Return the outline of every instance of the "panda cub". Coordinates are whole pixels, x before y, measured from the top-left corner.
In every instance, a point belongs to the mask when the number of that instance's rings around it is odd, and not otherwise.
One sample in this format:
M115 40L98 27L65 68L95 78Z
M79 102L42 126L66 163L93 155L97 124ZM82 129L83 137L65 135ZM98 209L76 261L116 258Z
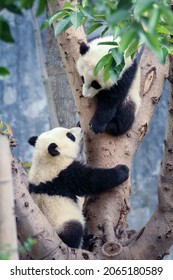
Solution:
M83 41L80 45L80 56L77 61L77 68L83 83L82 93L84 97L92 98L96 95L97 105L96 110L89 124L92 131L97 134L98 133L106 132L115 136L122 135L130 129L133 123L141 102L140 93L140 67L138 67L136 59L133 61L129 58L125 60L125 66L119 78L116 83L110 77L106 83L103 81L103 70L99 71L98 75L94 78L94 68L100 59L110 51L111 45L97 45L101 42L109 42L113 40L113 36L108 36L91 41L90 45L86 45Z
M127 180L129 172L127 166L123 165L118 165L112 168L96 168L87 166L83 163L84 157L84 153L83 136L81 128L76 128L68 129L59 127L43 133L39 136L34 136L29 139L28 142L35 147L32 164L29 174L29 190L35 202L55 229L57 233L64 243L71 247L77 248L82 245L82 239L85 225L85 221L78 203L76 196L95 195L117 186Z

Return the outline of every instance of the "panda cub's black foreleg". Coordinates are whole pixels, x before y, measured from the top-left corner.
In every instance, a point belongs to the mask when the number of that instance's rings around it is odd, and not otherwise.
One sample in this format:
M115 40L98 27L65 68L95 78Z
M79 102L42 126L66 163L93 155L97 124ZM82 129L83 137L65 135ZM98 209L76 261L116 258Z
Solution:
M116 113L114 118L107 124L105 131L110 134L114 136L118 136L123 134L126 132L131 128L133 123L135 119L135 104L131 101L126 101L126 104L124 104L118 108L117 113Z
M79 248L82 244L82 240L84 232L83 226L82 226L80 222L73 220L75 221L70 221L65 223L63 227L63 230L59 233L58 234L62 241L70 247L75 248Z

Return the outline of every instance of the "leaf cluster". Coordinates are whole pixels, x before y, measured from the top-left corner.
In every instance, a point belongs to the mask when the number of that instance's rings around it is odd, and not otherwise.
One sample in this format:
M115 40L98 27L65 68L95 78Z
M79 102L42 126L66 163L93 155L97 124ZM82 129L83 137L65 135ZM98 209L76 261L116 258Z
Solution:
M112 43L110 43L110 52L99 61L94 71L95 75L102 69L104 69L104 80L106 81L110 76L117 80L124 66L124 59L130 56L133 57L139 47L143 44L147 45L156 56L160 63L164 64L168 54L173 54L172 40L173 32L173 15L169 5L169 0L99 0L95 1L91 0L80 0L77 4L73 4L70 2L66 2L61 10L58 11L43 22L42 28L48 27L53 23L55 23L55 36L58 36L62 32L72 26L76 29L80 26L86 24L88 27L86 31L87 35L97 30L101 36L103 36L111 33L115 39L119 37L120 43L112 48Z

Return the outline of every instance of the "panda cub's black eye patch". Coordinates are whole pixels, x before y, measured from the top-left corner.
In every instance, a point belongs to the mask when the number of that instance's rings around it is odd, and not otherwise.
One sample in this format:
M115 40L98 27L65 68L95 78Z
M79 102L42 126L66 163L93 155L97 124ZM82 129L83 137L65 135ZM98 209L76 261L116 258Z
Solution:
M75 142L75 138L76 139L74 135L72 133L68 132L66 135L68 138Z
M91 84L91 88L92 87L95 89L100 89L101 87L101 85L95 80L93 80Z
M84 76L81 76L82 82L85 83Z

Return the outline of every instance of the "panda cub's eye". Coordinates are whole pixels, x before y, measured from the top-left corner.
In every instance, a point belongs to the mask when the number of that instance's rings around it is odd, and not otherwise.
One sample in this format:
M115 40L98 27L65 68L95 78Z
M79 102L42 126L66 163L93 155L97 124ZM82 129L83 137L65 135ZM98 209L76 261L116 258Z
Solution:
M81 76L82 82L85 83L84 76Z
M66 135L68 138L75 142L75 138L76 139L74 135L72 133L68 132Z
M101 85L95 80L93 80L91 84L91 88L92 87L95 89L100 89L101 87Z

